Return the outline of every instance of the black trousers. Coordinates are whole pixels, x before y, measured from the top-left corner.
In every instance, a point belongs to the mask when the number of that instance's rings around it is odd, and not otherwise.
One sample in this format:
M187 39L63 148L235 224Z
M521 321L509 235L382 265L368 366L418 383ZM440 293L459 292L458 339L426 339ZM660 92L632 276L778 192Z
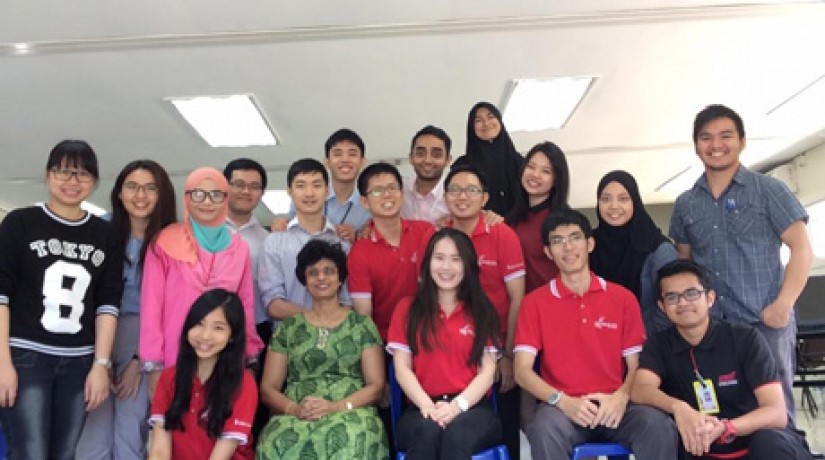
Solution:
M520 459L520 440L521 396L521 388L517 386L505 393L497 393L497 398L498 414L503 426L503 442L507 447L510 459Z
M260 353L258 362L255 371L256 382L259 388L261 381L264 368L265 360L269 346L270 339L273 332L272 322L265 321L256 325L257 332L260 338L264 342L264 347ZM271 414L268 408L261 402L259 402L254 418L252 432L254 442L256 442L261 431L270 419Z
M414 406L408 407L398 422L397 431L397 438L400 450L407 452L407 460L471 460L473 453L500 443L502 427L500 420L487 401L482 401L459 415L443 429L431 419L425 419L418 408Z

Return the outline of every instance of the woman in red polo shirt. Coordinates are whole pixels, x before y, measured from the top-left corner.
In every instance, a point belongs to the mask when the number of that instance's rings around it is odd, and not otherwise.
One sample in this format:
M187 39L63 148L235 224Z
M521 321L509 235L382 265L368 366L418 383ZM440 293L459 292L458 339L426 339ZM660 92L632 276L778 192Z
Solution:
M258 391L252 373L244 370L243 360L246 343L245 316L241 301L237 294L218 288L205 292L194 302L184 322L176 365L162 371L153 400L150 423L153 427L152 448L148 460L196 460L211 459L252 460L254 456L250 433L258 399Z
M497 313L481 288L476 253L468 236L457 230L445 228L437 232L430 241L422 264L420 284L415 298L401 299L393 315L388 335L388 351L392 353L398 383L412 404L399 421L396 435L400 450L407 451L407 459L471 459L473 453L499 443L501 438L501 423L485 397L494 380L500 333Z

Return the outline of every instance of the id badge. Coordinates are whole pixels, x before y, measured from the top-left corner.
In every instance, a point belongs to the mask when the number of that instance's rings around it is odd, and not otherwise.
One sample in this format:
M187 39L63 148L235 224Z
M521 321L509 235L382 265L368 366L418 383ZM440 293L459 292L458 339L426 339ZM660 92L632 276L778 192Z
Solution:
M693 385L697 400L699 411L705 414L718 414L720 411L717 396L714 389L712 380L708 379L704 379L702 382L694 380Z

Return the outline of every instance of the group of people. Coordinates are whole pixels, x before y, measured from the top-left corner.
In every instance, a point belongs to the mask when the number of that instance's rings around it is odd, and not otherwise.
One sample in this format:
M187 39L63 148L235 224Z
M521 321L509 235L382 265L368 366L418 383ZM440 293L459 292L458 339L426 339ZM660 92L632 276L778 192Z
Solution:
M804 287L812 257L804 209L785 186L739 164L746 136L740 115L721 105L708 106L695 117L693 140L706 172L676 201L667 239L645 210L636 181L628 171L611 171L600 180L596 195L598 228L567 204L571 178L563 151L550 141L537 144L523 156L517 152L495 105L479 102L468 113L466 154L452 161L450 137L442 129L427 125L413 136L408 157L416 176L404 180L395 166L381 162L366 165L366 145L357 133L343 128L326 140L324 162L309 157L292 163L286 175L292 211L266 229L253 215L267 185L267 171L253 159L234 159L224 169L198 168L185 179L182 220L177 223L175 191L164 168L152 160L136 160L122 169L112 190L110 223L89 214L80 207L98 182L97 157L85 141L63 141L53 148L46 165L47 202L8 213L0 228L0 419L11 459L261 459L338 458L385 459L403 450L410 459L468 459L478 451L504 442L512 459L519 459L519 429L525 429L534 460L568 458L575 444L594 441L620 442L640 460L678 458L811 458L803 437L793 424L794 302ZM387 407L388 385L399 385L408 406L394 425ZM785 269L778 258L781 244L789 245L791 256Z

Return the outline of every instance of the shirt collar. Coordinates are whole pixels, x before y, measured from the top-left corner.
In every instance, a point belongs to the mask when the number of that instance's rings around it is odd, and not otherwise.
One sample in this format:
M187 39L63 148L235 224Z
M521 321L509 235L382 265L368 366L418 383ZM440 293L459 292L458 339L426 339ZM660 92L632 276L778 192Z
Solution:
M749 172L744 165L740 164L737 169L731 181L741 185L747 185L752 181L752 177L748 174ZM707 176L704 172L697 180L694 185L694 188L698 188L703 189L710 192L710 188L707 180Z
M353 190L352 194L348 197L347 201L354 204L358 204L360 196L356 186ZM334 188L330 184L328 197L326 202L329 202L334 199L337 199L337 195L335 193Z
M297 228L307 233L311 233L302 227L299 222L297 216L296 216L291 219L287 225L287 230L291 230ZM335 226L327 219L325 219L325 224L323 229L319 233L331 232L335 234Z
M403 183L404 183L404 187L407 191L416 196L426 197L431 196L438 198L443 196L444 192L444 181L445 177L443 174L441 178L435 187L426 195L422 195L417 192L415 188L415 184L417 179L415 176L408 178L404 178Z
M561 275L558 275L550 281L549 286L552 295L557 298L560 299L577 295L564 284L561 279ZM607 282L602 278L596 275L591 271L590 273L591 281L586 293L603 291L601 292L607 291Z
M370 220L369 224L370 230L370 239L373 243L377 243L381 241L386 241L384 237L376 227L374 221ZM409 221L405 219L401 219L401 230L402 238L403 240L403 235L409 231L410 225Z
M238 226L227 216L227 223L230 228L236 231L240 231L244 230L248 228L257 227L263 227L255 216L254 213L250 218L244 225Z
M670 340L672 349L676 353L684 352L692 348L703 350L712 350L716 341L715 338L718 332L718 321L711 318L705 335L696 347L694 347L681 336L675 326L668 330L668 339Z

